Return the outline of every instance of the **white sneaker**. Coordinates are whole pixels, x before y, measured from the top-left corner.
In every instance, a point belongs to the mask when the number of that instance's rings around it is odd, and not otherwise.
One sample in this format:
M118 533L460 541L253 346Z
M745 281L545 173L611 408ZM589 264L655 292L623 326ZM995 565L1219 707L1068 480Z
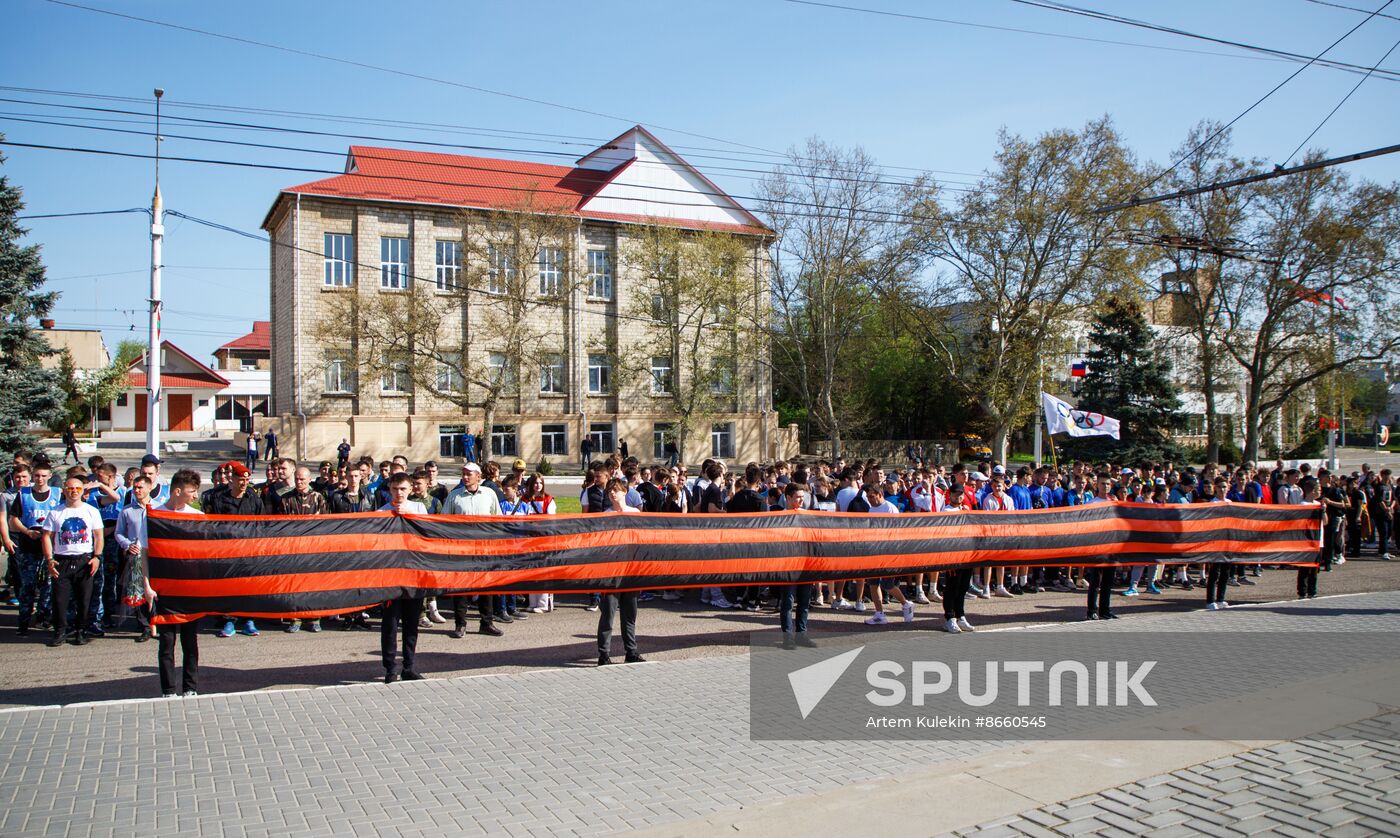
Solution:
M876 612L864 621L866 625L886 625L888 621L883 612Z
M940 595L936 589L931 591L930 590L929 599L934 602L942 602L943 598L941 594Z
M957 620L953 619L950 619L945 622L944 630L949 633L962 633L962 629L960 627Z
M710 600L709 604L715 608L724 609L730 609L735 606L727 600L722 593Z
M851 603L842 597L838 597L832 601L831 606L832 610L850 610L852 607Z
M1014 596L1010 591L1006 589L1004 585L999 585L993 592L992 596L1009 598Z
M930 604L930 601L926 594L921 590L913 601L918 604Z
M426 611L429 620L433 623L441 624L446 622L446 618L443 617L436 606L432 607Z
M539 614L548 612L548 608L542 606L538 606L527 609L529 613Z
M1220 610L1220 606L1217 602L1212 602L1207 604L1205 610L1211 611Z
M914 619L914 603L907 601L902 605L902 612L904 623L912 623Z
M677 601L681 599L681 595L679 592L672 590L665 590L662 595L662 599L665 601Z
M863 600L855 603L852 607L854 611L861 612L865 612L870 609Z
M1219 608L1226 609L1230 607L1229 603L1225 601L1220 601L1218 604Z
M976 630L968 621L966 617L959 617L957 622L962 631L969 632Z
M812 604L813 607L825 607L827 604L824 597L818 597Z
M1340 565L1346 563L1346 558L1343 556L1338 556L1333 564Z

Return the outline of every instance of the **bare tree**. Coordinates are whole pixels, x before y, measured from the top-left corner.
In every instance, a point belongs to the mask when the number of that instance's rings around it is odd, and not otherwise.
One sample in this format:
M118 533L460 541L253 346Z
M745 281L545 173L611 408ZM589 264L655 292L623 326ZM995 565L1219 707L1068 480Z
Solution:
M623 258L637 284L626 316L640 326L641 338L622 350L619 366L625 380L644 383L644 392L667 405L675 419L673 437L682 461L686 460L688 442L713 414L735 411L741 362L752 367L759 324L754 321L754 296L762 286L755 281L755 249L763 245L752 237L656 225L642 229Z
M843 421L840 409L839 374L850 359L853 337L872 312L873 290L899 262L903 214L899 191L883 181L879 168L862 149L840 149L813 138L800 150L789 151L789 163L770 174L760 188L760 206L776 232L772 285L776 352L783 352L788 381L832 443L834 457L841 454Z

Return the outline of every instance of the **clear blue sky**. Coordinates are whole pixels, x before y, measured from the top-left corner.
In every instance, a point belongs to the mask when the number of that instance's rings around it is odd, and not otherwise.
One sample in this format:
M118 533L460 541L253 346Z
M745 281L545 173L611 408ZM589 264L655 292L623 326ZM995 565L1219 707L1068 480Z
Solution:
M1200 51L1181 52L991 30L764 0L710 0L706 2L287 2L187 3L126 0L78 0L100 8L385 66L607 114L596 116L120 19L34 0L4 0L8 39L0 60L0 84L116 96L148 97L156 86L166 88L167 113L221 119L219 114L178 109L178 103L209 103L570 136L513 138L227 114L221 118L546 151L581 152L642 121L734 195L753 195L752 175L712 167L764 168L762 164L708 159L707 153L766 160L760 153L682 131L780 151L815 135L838 145L861 145L884 165L976 173L988 166L1000 127L1028 136L1109 114L1139 156L1164 162L1196 120L1232 118L1299 66L1209 44L995 0L975 3L851 0L852 5L969 22ZM42 244L62 325L103 327L110 347L123 337L144 338L149 243L144 215L30 220L31 240ZM267 315L267 245L173 219L166 226L167 337L201 358ZM1366 16L1301 0L1140 3L1082 0L1091 8L1292 52L1316 54ZM29 213L105 210L149 205L151 162L9 147L2 172L25 190ZM279 189L319 175L225 168L172 162L161 167L166 207L254 232ZM1314 66L1237 124L1236 152L1281 161L1360 77ZM1340 154L1400 141L1400 82L1372 77L1310 143ZM123 116L0 101L0 128L11 141L150 152L150 138L19 122L15 115L149 131L149 125L90 121ZM340 157L169 140L165 154L339 169ZM1400 39L1400 20L1376 17L1327 55L1370 67ZM245 131L175 130L165 132L279 143L343 153L351 140ZM1351 174L1389 182L1400 177L1400 154L1346 167ZM149 111L149 106L0 91L0 97ZM562 158L503 152L502 156L557 162ZM1337 0L1374 9L1385 0ZM1400 48L1383 66L1400 69ZM1384 11L1400 17L1400 1Z

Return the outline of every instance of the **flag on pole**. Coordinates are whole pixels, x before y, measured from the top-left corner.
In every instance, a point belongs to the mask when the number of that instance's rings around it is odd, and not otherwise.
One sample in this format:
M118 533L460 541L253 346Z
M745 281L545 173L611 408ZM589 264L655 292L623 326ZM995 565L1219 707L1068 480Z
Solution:
M1045 415L1047 431L1050 434L1063 433L1073 437L1110 436L1116 440L1120 438L1120 421L1102 414L1074 409L1067 403L1047 393L1042 392L1042 402Z
M1071 365L1071 377L1085 377L1087 374L1087 364L1083 362L1078 362Z

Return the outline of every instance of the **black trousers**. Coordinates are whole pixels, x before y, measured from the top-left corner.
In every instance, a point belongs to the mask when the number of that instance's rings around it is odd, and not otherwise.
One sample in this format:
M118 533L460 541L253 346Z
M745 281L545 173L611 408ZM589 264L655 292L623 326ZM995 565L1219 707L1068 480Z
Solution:
M1234 565L1227 563L1212 562L1207 565L1206 596L1206 604L1224 602L1228 579L1231 577Z
M182 652L182 687L179 692L197 692L199 658L198 643L198 621L192 621L175 625L166 625L161 627L158 637L158 660L162 695L176 694L174 652L177 636Z
M943 604L944 617L949 620L965 617L965 602L973 572L973 568L965 567L947 572L945 576L946 581Z
M1353 521L1349 520L1346 525L1347 534L1346 553L1347 557L1358 557L1361 555L1362 529L1360 520Z
M1104 617L1111 613L1111 602L1112 586L1116 569L1112 567L1091 567L1086 570L1088 580L1087 603L1087 611L1091 614L1096 613L1100 617Z
M1316 596L1319 571L1317 567L1299 567L1297 577L1297 593L1299 598L1303 598Z
M623 592L606 594L601 597L601 604L597 635L599 656L609 656L612 633L612 622L615 613L620 613L620 619L624 650L627 655L637 654L636 629L636 620L638 608L638 592Z
M468 610L474 599L477 605L480 625L486 626L494 623L495 596L474 596L467 595L452 597L455 628L465 628Z
M1381 514L1377 514L1372 516L1374 530L1377 537L1378 553L1383 554L1389 553L1389 543L1391 539L1392 531L1392 520Z
M381 651L384 668L388 674L398 674L401 670L397 667L396 656L399 630L402 629L402 671L414 671L416 647L419 630L419 621L423 607L423 598L405 598L388 602L385 607L381 627Z
M90 565L91 556L56 556L56 565L59 575L53 579L53 624L55 635L60 636L66 635L68 610L73 593L77 593L77 631L85 628L93 591L93 576Z

